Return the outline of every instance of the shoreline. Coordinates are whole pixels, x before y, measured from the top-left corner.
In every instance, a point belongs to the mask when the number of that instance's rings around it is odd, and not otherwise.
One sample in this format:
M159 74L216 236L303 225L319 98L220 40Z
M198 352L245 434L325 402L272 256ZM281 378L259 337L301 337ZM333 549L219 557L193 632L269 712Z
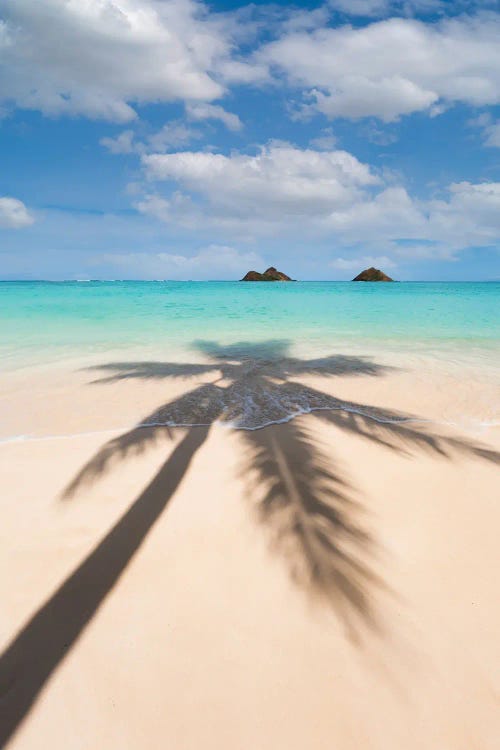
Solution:
M0 377L2 384L0 402L3 418L0 430L0 445L10 440L68 436L121 429L150 421L144 418L171 398L175 400L201 386L217 385L227 362L239 362L240 353L232 354L234 360L198 354L186 358L181 351L164 361L159 350L144 358L144 352L131 349L124 352L112 352L104 359L102 355L84 356L51 364L4 372ZM311 388L339 401L343 408L362 412L373 408L398 412L397 417L432 423L476 434L496 429L500 422L497 369L492 358L488 369L482 360L436 358L432 354L407 356L383 350L377 356L359 355L356 348L337 350L333 347L326 358L317 355L289 360L305 372L285 372L286 382L305 389ZM237 376L245 398L263 387L264 381L253 384L251 378L252 361L259 369L260 353L256 360L243 358ZM260 428L268 424L278 424L310 411L310 405L301 405L296 408L291 404L288 411L274 418L263 419L251 427ZM207 424L207 420L158 419L172 426ZM158 374L133 371L144 366L158 369ZM322 371L322 360L333 368L331 373ZM312 409L332 407L328 405L313 404ZM272 381L264 371L267 385ZM246 425L236 422L235 429ZM308 374L309 362L314 370ZM249 369L248 380L243 367ZM391 413L381 418L392 419Z

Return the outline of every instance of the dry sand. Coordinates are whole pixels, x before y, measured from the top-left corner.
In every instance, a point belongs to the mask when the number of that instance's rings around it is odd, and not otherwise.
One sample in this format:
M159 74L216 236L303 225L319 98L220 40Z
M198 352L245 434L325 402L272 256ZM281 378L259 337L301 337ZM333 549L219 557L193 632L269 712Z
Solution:
M125 383L90 391L85 374L62 375L17 376L6 384L8 430L43 435L70 433L75 435L7 443L0 445L1 507L0 542L0 637L4 651L0 667L0 724L15 750L140 750L354 750L497 750L500 736L500 599L498 592L500 510L497 454L500 444L499 431L492 428L478 435L425 422L386 427L338 412L331 421L312 414L250 434L215 425L210 428L139 430L122 440L122 430L104 432L109 426L130 427L157 404L185 391L187 381ZM386 405L430 417L440 413L453 396L442 382L435 389L396 372L376 381L355 377L327 387L347 399ZM464 381L460 398L471 391Z

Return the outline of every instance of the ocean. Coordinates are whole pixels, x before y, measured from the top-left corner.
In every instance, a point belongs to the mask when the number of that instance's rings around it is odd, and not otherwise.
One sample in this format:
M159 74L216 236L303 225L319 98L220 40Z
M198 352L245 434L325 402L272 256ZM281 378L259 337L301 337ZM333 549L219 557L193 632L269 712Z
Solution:
M177 359L196 355L197 343L202 340L224 345L278 340L302 353L319 356L331 351L376 353L380 350L411 354L420 353L460 363L461 359L481 361L486 366L497 366L500 340L500 282L463 283L423 282L376 283L328 282L273 283L140 281L41 282L0 282L0 355L4 369L14 369L42 365L82 356L98 357L109 352L131 352Z

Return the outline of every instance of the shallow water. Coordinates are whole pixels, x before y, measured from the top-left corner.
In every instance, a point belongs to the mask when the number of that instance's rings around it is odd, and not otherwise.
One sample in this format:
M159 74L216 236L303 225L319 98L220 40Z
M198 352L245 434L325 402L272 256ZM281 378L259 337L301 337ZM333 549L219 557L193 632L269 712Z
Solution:
M500 338L500 283L414 283L370 284L343 282L300 282L288 284L245 284L236 282L0 282L0 354L4 366L12 368L49 362L62 358L118 350L160 350L169 354L188 351L193 341L201 338L227 344L242 341L263 341L269 338L285 340L320 355L331 348L367 349L388 348L413 351L462 353L467 356L488 357L498 346Z
M250 429L316 409L342 409L356 413L360 406L297 382L302 376L377 375L398 368L414 372L416 381L429 381L438 373L452 377L459 386L443 412L449 420L472 419L481 424L496 423L497 405L493 403L500 362L500 283L426 283L356 284L348 282L299 282L291 284L248 284L225 282L1 282L0 287L0 355L11 384L17 370L26 374L56 365L70 369L88 365L96 366L95 378L105 382L203 376L188 395L148 416L145 423L188 424L220 422ZM369 414L364 406L361 414L385 420L401 418L389 412Z

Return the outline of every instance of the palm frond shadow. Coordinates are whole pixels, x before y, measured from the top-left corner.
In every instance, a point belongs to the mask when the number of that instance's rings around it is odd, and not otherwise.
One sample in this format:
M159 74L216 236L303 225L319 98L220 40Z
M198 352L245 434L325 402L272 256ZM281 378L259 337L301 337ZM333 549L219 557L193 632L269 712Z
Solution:
M4 745L20 725L52 673L70 651L164 511L214 422L226 422L238 429L247 446L246 475L254 475L264 491L257 503L258 516L269 532L275 547L287 560L294 579L302 587L331 605L353 635L363 626L376 627L374 595L383 585L372 568L374 543L360 522L359 504L353 500L354 491L330 457L324 456L314 439L294 421L281 426L279 441L275 427L256 429L307 412L340 428L391 450L409 453L425 450L448 460L457 452L499 462L499 454L468 441L435 435L429 425L411 423L408 415L342 400L292 380L296 376L314 374L330 377L346 375L382 376L387 369L364 357L335 356L305 360L290 356L288 342L279 340L256 344L244 342L226 347L213 342L195 342L195 348L209 359L204 363L135 362L109 363L93 369L106 374L91 383L106 385L129 379L157 379L214 375L214 382L201 384L179 398L162 405L132 429L105 444L68 485L63 495L67 500L122 461L142 453L157 441L174 437L173 427L186 433L151 482L96 547L28 621L0 657L0 707L7 718L0 726L0 746Z
M313 412L313 416L336 426L345 431L399 453L411 455L418 451L451 460L457 454L479 458L495 464L500 464L500 453L472 440L437 433L428 422L422 421L410 415L405 416L390 410L375 409L367 405L349 403L347 410L320 410Z
M378 631L378 624L372 600L373 589L386 588L373 570L374 540L362 524L362 507L354 500L352 488L343 476L341 470L321 449L306 429L295 421L259 430L241 432L241 437L248 450L243 462L242 473L247 479L250 471L249 494L255 496L255 514L268 532L272 548L287 561L289 571L295 583L313 598L331 605L352 639L357 640L359 630L364 624Z
M164 424L151 426L137 427L111 440L103 446L95 456L86 464L82 468L66 488L63 494L63 499L68 499L75 494L79 487L85 482L90 483L109 470L118 462L141 454L161 440L173 438L172 429Z

